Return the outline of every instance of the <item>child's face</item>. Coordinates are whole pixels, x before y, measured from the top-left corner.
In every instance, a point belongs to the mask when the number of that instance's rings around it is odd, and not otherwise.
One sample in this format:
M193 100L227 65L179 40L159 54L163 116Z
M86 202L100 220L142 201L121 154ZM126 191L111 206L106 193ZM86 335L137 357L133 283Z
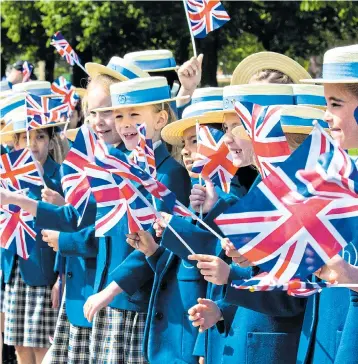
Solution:
M152 139L155 143L160 137L159 131L165 126L166 122L162 116L163 112L156 112L152 104L147 106L141 106L114 110L115 123L116 129L125 145L126 149L131 151L137 146L138 140L137 125L145 123L146 125L146 139Z
M97 135L100 140L108 144L115 145L120 143L121 139L116 130L115 125L115 121L113 115L112 110L98 112L93 110L97 108L111 107L111 100L110 95L106 93L104 89L99 85L97 85L89 88L87 97L89 116L89 121L91 126Z
M324 119L329 125L331 137L337 141L338 145L344 149L357 148L358 146L358 99L341 85L335 84L324 84L324 91L327 104L327 108Z
M49 150L53 148L53 144L49 137L48 132L44 129L37 130L31 130L29 133L30 149L33 154L34 158L42 165L46 162L47 158L48 158ZM15 145L15 150L23 149L27 147L27 137L26 132L19 134L19 138Z
M182 150L181 151L183 162L190 176L192 177L195 175L191 173L191 172L194 160L195 161L197 150L197 144L196 127L194 126L185 130L183 134L183 143L184 145Z
M224 140L232 156L233 160L233 164L237 167L244 167L249 165L254 164L254 156L253 149L251 141L241 139L236 137L232 134L232 130L236 127L241 125L240 117L233 113L225 114L224 119L223 127L225 132Z

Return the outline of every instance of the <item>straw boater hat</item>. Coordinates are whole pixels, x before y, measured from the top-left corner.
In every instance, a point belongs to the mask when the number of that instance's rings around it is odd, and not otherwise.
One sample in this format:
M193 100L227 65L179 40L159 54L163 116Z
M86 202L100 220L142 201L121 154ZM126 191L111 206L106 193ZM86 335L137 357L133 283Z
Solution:
M292 79L293 83L300 83L300 80L304 78L311 78L308 72L298 63L292 59L284 55L273 52L259 52L247 57L241 62L239 64L234 71L231 80L231 85L235 85L248 84L251 78L260 71L267 69L277 70L285 74Z
M28 81L30 82L20 83L13 85L12 90L13 94L18 94L27 92L37 96L43 96L55 98L56 97L61 97L61 95L52 92L51 89L51 83L47 81Z
M294 105L302 105L324 109L326 108L326 101L324 95L324 90L323 86L319 85L292 84L294 100Z
M94 109L93 111L99 111L114 110L122 108L126 108L150 105L179 100L184 100L188 99L188 96L178 97L170 97L170 89L168 85L166 77L149 77L147 78L139 78L127 81L117 83L110 85L110 91L112 103L112 106L103 108Z
M195 90L192 97L191 105L185 108L183 112L182 119L171 123L167 125L162 129L161 134L163 140L172 145L181 145L183 141L183 135L184 131L191 127L195 126L198 121L199 124L220 123L217 118L204 116L204 113L215 110L223 110L223 88L207 87L209 88L200 88Z
M176 70L178 67L171 51L167 50L148 50L144 51L140 51L136 52L128 53L123 58L132 62L143 70L147 72L160 72L172 70Z
M4 80L0 82L0 99L7 97L12 94L12 84L7 81L8 80Z
M322 78L316 79L306 79L306 77L301 77L301 82L310 83L339 83L337 84L346 83L358 83L358 44L349 46L333 48L329 50L325 53L323 63Z
M223 123L225 114L235 113L234 106L234 102L238 101L243 102L251 102L265 106L270 105L290 105L294 104L292 85L280 84L246 84L242 85L227 86L223 88L224 110L216 111L205 113L206 116L218 119L218 122Z
M106 66L96 63L86 63L85 66L87 72L92 79L99 74L103 74L111 76L121 81L126 81L130 79L138 78L143 77L151 77L148 73L144 71L132 62L130 61L132 60L124 59L116 56L111 58L109 62Z
M282 128L285 133L310 134L313 128L313 121L317 120L320 125L327 130L327 124L324 120L324 111L319 109L305 106L295 105L281 107L281 113L280 120ZM233 129L232 133L236 136L242 139L251 140L247 133L244 127L242 125Z

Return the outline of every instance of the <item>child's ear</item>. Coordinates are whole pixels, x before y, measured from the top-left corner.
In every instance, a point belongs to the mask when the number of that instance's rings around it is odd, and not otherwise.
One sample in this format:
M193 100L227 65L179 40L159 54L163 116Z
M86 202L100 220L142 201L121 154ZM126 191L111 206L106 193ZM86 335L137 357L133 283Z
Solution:
M168 121L168 112L164 110L161 110L158 114L158 118L155 124L155 130L160 130L162 129L167 125Z

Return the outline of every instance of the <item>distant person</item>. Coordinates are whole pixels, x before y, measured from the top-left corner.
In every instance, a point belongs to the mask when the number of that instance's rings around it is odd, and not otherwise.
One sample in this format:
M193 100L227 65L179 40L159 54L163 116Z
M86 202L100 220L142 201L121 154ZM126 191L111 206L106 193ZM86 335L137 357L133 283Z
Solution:
M23 69L24 63L27 61L19 60L17 62L13 64L12 68L7 78L7 81L11 83L12 85L17 84L23 82L24 75L23 73L24 67ZM34 68L32 64L28 63L31 69L30 80L35 80L37 79L35 75L34 74Z

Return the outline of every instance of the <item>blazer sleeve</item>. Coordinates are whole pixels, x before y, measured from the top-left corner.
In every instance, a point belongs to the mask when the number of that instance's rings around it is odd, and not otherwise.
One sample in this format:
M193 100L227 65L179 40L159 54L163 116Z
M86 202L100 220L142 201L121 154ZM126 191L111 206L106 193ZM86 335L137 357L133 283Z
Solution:
M165 266L165 265L168 260L170 255L170 251L166 249L162 246L159 246L159 247L155 253L151 256L146 258L148 263L152 269L154 273L159 274Z

